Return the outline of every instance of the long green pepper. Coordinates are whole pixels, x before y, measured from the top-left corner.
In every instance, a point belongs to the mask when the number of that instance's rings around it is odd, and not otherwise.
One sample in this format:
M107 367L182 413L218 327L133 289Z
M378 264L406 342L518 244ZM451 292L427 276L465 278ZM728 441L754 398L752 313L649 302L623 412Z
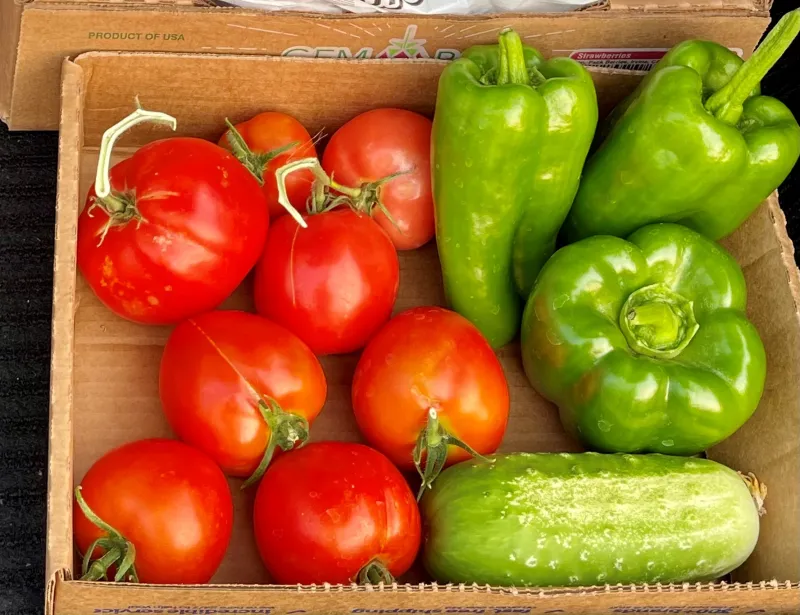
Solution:
M759 95L759 83L800 31L800 8L788 13L771 31L750 59L744 62L727 48L709 41L687 41L672 48L643 81L635 92L611 114L609 135L587 163L580 189L564 226L565 240L574 241L594 235L614 235L622 238L642 226L654 222L678 222L716 240L731 234L788 175L800 155L800 127L789 109L777 99Z
M582 65L565 57L546 61L538 51L524 46L514 30L501 32L498 45L472 47L445 68L440 78L432 138L432 174L436 221L436 234L447 299L452 308L473 322L495 348L512 340L518 332L524 302L538 273L555 248L555 239L577 191L581 170L596 129L598 109L595 90L590 75Z

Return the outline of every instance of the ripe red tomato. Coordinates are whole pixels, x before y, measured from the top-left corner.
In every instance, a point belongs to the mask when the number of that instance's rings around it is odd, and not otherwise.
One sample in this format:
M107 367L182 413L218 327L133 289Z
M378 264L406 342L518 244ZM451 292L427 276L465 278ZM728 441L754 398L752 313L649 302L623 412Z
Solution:
M254 527L257 546L273 582L287 584L370 582L389 581L407 571L414 561L420 544L421 532L420 515L413 495L403 477L386 457L364 445L339 442L322 442L311 444L281 457L270 467L259 486L254 506Z
M396 297L399 283L399 264L397 254L387 235L368 215L355 212L348 208L339 208L329 212L303 216L309 226L303 230L289 215L275 221L256 271L254 289L257 312L284 326L301 338L318 355L348 353L362 348L370 338L390 317Z
M262 190L266 198L270 215L274 218L287 212L278 202L278 193L275 172L290 161L316 156L314 144L310 135L300 122L291 116L278 112L263 112L244 122L234 125L237 131L246 144L246 148L232 148L226 132L219 141L220 146L233 150L242 163L250 169L262 185ZM292 205L301 212L305 211L306 203L311 193L311 189L314 178L312 171L304 169L286 175L286 191ZM275 154L270 154L295 142L298 144Z
M434 237L434 212L431 188L430 161L430 144L432 124L428 118L404 109L383 108L362 113L345 124L332 136L324 152L322 163L324 170L340 184L353 187L380 180L396 173L404 173L379 186L379 198L391 214L396 226L379 210L372 211L376 221L386 230L397 249L403 250L419 248Z
M104 455L87 472L80 484L80 495L95 515L119 533L111 538L111 544L93 549L93 561L102 556L111 558L113 549L126 550L126 540L135 546L134 568L121 579L160 584L195 584L208 582L222 561L231 536L233 516L232 498L224 475L208 456L178 441L163 439L146 439L126 444ZM73 507L74 536L77 548L82 555L91 549L97 539L109 535L84 515L76 497ZM122 553L108 565L109 579L122 562ZM103 562L94 562L89 580L102 578L96 573L104 568Z
M319 361L302 341L283 327L257 315L235 311L215 311L188 319L174 329L167 342L161 362L159 388L162 405L169 423L180 439L210 455L228 475L243 477L252 476L263 461L267 463L277 449L287 450L307 439L309 425L323 408L326 396L326 380Z
M489 344L474 325L457 313L438 307L417 307L399 314L374 336L365 349L357 365L352 386L352 398L356 421L366 440L386 455L401 469L412 469L416 466L425 476L423 486L431 483L441 466L466 459L470 454L461 443L481 454L493 453L500 446L507 424L510 402L507 382L501 365ZM443 438L437 446L427 443L431 431ZM415 454L428 456L422 468L415 463Z
M194 138L169 138L148 144L110 170L112 193L107 205L92 206L95 202L95 188L90 189L78 226L77 265L91 288L105 305L122 317L144 324L173 324L187 317L215 308L239 285L256 262L263 248L269 222L264 197L256 180L232 155L213 143ZM120 208L114 219L107 214L112 208Z

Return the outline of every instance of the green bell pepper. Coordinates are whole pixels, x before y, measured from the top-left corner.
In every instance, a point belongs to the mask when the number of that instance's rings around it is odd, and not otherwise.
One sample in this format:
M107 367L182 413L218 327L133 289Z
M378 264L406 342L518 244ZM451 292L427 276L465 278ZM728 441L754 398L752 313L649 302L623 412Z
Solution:
M519 329L523 304L540 268L554 250L555 240L576 192L582 167L595 131L598 111L593 81L582 65L565 57L546 60L534 49L524 47L514 30L501 32L498 45L472 47L445 68L440 78L432 136L432 178L436 220L436 234L447 299L452 308L473 322L495 348L513 340Z
M710 41L687 41L676 46L661 59L632 95L610 116L610 133L587 163L582 182L563 230L566 241L575 241L593 235L605 234L623 237L643 225L655 222L679 222L715 240L731 234L788 175L800 155L800 127L789 109L777 99L758 95L758 84L800 31L800 8L787 14L767 36L752 57L744 62L728 49Z
M535 390L558 406L564 427L591 449L604 452L649 452L685 455L696 454L732 435L755 411L764 388L766 361L764 348L756 329L745 317L746 289L743 274L736 262L719 244L683 226L665 223L645 226L626 239L597 235L559 249L543 268L526 306L522 327L522 356L525 371Z

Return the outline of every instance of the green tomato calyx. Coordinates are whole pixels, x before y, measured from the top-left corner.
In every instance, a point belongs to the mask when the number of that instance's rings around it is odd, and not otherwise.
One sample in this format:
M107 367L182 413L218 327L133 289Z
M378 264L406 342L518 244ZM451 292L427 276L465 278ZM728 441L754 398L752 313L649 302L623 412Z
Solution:
M472 456L488 462L492 461L479 453L468 444L447 431L440 423L437 410L429 407L426 427L420 433L412 453L415 466L422 481L417 497L418 502L427 488L431 488L434 481L446 464L449 446L456 446L462 448ZM425 457L423 466L423 453Z
M117 530L102 520L89 506L85 501L81 493L82 487L78 486L75 491L76 502L88 520L105 533L97 539L88 547L82 559L81 580L86 581L108 580L108 571L112 566L116 567L114 582L122 581L138 583L139 579L134 565L136 553L134 545L129 541ZM99 558L93 558L94 553L98 548L103 551Z
M262 398L258 402L258 408L269 430L268 440L263 457L257 468L249 478L242 484L241 488L246 489L261 478L269 465L277 448L286 451L301 447L308 441L310 428L308 420L301 415L284 411L275 399L267 397L265 402Z
M395 579L383 562L376 558L366 564L359 572L356 578L357 583L363 585L375 585L386 584L390 585L394 583Z

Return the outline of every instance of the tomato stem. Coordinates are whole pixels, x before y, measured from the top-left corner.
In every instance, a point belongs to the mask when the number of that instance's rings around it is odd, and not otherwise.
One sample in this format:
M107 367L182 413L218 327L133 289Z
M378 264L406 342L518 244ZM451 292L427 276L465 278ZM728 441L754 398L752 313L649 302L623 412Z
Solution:
M276 171L276 177L279 195L279 203L292 213L294 210L289 202L285 187L285 179L288 174L303 169L311 169L315 177L311 200L308 211L311 215L327 212L341 205L347 205L356 211L372 215L375 209L380 210L399 231L399 226L381 200L380 191L382 186L400 176L410 173L413 169L394 173L373 182L366 182L357 187L346 186L337 182L325 172L317 158L311 157L288 163ZM332 189L339 196L333 196L329 193ZM300 222L299 216L292 216ZM300 223L305 228L306 224Z
M81 510L88 520L106 534L94 541L84 555L82 561L82 580L94 581L108 578L108 570L112 565L117 565L117 570L114 581L127 580L133 582L139 581L135 566L136 551L134 545L129 541L116 529L104 521L91 509L82 496L82 486L77 486L75 492L75 498ZM100 547L104 552L99 558L92 560L93 552Z
M256 153L251 149L234 125L226 117L225 122L228 128L226 134L226 138L234 155L248 170L262 186L265 182L264 175L267 167L272 160L299 145L300 141L294 141L266 152L262 152Z
M386 566L379 560L375 558L362 567L356 578L357 583L364 585L378 585L381 583L388 584L392 584L396 581L393 576Z
M447 431L439 422L438 413L435 408L429 408L426 426L420 433L412 453L415 466L422 481L417 497L418 502L427 488L431 488L434 481L444 467L447 460L448 446L456 446L461 448L472 456L488 462L494 461L483 456L466 443ZM425 452L425 464L422 468L422 458Z
M145 220L136 207L135 196L131 193L120 193L112 191L110 176L111 157L114 145L121 135L133 127L144 122L155 122L169 125L174 132L177 122L175 118L162 112L147 111L141 108L137 100L137 109L128 116L108 129L102 137L94 186L95 196L87 212L90 216L93 209L99 206L108 216L108 220L101 230L98 246L102 244L111 227L124 225L134 218L137 222L137 227Z
M114 145L120 136L136 125L146 122L166 124L174 131L177 126L177 119L165 113L145 110L138 106L137 100L137 109L125 118L105 131L101 141L95 184L95 193L102 200L111 194L110 169L111 156Z
M267 397L266 401L259 400L258 407L270 431L265 452L259 465L250 477L242 484L241 488L246 489L261 478L269 465L277 447L286 452L298 446L302 446L307 442L309 435L309 424L306 418L298 414L285 412L275 399Z

